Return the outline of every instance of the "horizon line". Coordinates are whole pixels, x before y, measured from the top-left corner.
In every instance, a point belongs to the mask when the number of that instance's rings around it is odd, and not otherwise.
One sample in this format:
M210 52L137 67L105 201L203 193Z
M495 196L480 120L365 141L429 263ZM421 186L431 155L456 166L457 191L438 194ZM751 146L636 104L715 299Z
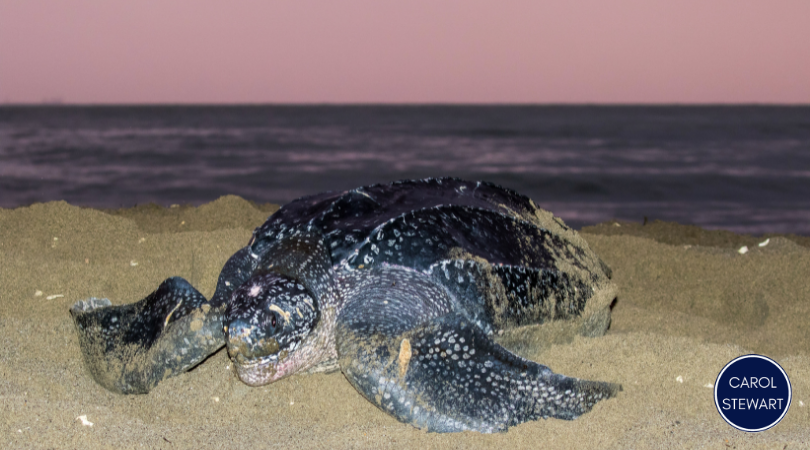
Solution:
M0 107L151 107L265 107L269 106L282 107L464 107L468 106L485 107L530 107L534 106L545 107L699 107L810 107L810 103L750 102L546 102L394 102L119 102L69 102L45 100L41 102L0 102Z

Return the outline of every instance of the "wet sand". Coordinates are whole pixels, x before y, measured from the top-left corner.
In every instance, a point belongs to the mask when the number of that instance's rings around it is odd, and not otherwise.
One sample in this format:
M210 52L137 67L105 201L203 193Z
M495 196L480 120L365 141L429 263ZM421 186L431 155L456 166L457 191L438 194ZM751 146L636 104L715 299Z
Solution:
M764 248L756 245L765 239L672 224L608 223L582 230L586 240L613 270L619 293L607 335L540 346L530 357L565 375L622 383L624 389L617 398L601 402L591 412L574 421L544 420L526 423L499 434L427 434L381 413L354 390L340 373L295 376L264 387L251 388L238 381L223 350L187 373L163 382L148 395L124 396L111 393L95 383L86 373L68 309L77 300L93 296L110 298L115 305L140 300L169 276L183 276L207 296L212 295L219 270L230 255L248 242L252 229L263 222L275 207L257 206L236 197L225 197L197 208L143 206L121 211L98 211L55 202L0 212L0 448L195 448L602 448L810 448L810 250L807 238L773 236ZM730 428L717 413L710 386L726 362L747 352L767 355L780 363L792 381L793 403L783 421L766 432L751 434ZM748 245L749 253L737 253L740 245ZM78 416L84 416L93 426L83 425Z

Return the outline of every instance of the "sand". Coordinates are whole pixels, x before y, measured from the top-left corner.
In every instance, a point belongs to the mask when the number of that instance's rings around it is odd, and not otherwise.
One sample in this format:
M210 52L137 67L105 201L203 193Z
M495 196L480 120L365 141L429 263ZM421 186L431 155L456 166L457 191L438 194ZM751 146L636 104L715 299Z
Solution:
M755 245L764 239L671 224L604 224L584 229L584 237L613 270L619 292L610 329L604 337L579 339L540 347L531 357L565 375L622 383L624 389L617 398L601 402L591 412L574 421L544 420L526 423L499 434L428 434L396 421L362 398L339 373L296 376L256 389L242 384L234 375L222 350L189 372L161 383L148 395L124 396L110 393L94 382L85 371L68 309L77 300L93 296L108 297L116 304L135 302L151 292L165 277L182 276L210 297L220 268L232 253L247 243L253 230L275 208L255 205L236 197L225 197L197 208L144 206L120 211L99 211L56 202L0 211L0 448L195 448L579 448L810 448L810 249L806 239L774 236L764 248ZM721 368L734 357L754 352L773 357L787 371L793 386L793 403L783 421L768 431L749 435L724 423L713 404L713 384ZM738 245L748 245L750 252L738 254ZM93 425L83 425L80 415Z

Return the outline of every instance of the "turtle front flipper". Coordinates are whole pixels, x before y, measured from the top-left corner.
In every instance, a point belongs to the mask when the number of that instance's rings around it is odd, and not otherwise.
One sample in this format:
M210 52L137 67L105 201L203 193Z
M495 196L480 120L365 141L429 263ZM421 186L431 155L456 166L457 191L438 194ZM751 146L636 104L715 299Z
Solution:
M549 417L573 419L588 411L600 400L614 396L621 387L615 384L583 380L555 374L547 367L516 356L494 342L466 316L452 308L453 299L419 274L408 270L392 270L387 268L374 275L363 275L366 279L349 291L346 307L338 318L336 338L339 361L342 371L359 392L381 409L402 421L430 431L445 432L472 430L483 432L504 431L509 427L526 421Z
M224 337L222 333L222 313L225 306L212 307L198 291L182 278L177 277L167 279L151 294L139 302L113 307L108 299L92 299L77 302L70 310L75 324L86 367L97 382L111 391L126 394L147 393L160 381L188 370L224 345Z

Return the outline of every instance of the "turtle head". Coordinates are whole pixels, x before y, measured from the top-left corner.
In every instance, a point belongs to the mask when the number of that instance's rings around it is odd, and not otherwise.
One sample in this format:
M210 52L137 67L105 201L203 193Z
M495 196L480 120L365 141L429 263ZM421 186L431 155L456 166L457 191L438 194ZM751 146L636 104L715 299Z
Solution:
M247 384L255 386L266 384L310 366L312 358L310 352L313 331L319 319L318 304L306 288L295 280L276 273L257 274L245 282L233 293L225 312L224 327L228 353L234 364L239 378Z

